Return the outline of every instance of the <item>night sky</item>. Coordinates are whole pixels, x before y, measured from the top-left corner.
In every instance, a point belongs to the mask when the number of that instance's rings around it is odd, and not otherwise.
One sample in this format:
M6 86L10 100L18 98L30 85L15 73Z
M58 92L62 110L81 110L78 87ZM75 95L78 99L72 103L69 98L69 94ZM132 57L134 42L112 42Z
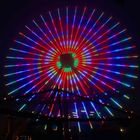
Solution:
M8 48L12 45L13 41L13 39L17 36L19 31L22 31L23 28L26 23L30 23L31 20L35 17L45 13L49 10L64 7L67 5L70 6L75 6L75 5L83 7L83 6L87 6L89 7L98 9L105 12L106 15L111 16L112 16L121 22L122 27L127 28L128 30L128 34L133 37L132 38L133 44L137 46L137 50L140 56L140 13L139 0L37 0L5 0L1 0L0 3L0 90L1 88L0 96L5 95L6 95L7 91L4 85L5 81L3 75L5 71L4 68L6 57L8 52ZM132 101L132 104L139 113L140 111L140 91L139 93L140 82L140 78L136 81L135 85L136 89L133 91L134 97Z

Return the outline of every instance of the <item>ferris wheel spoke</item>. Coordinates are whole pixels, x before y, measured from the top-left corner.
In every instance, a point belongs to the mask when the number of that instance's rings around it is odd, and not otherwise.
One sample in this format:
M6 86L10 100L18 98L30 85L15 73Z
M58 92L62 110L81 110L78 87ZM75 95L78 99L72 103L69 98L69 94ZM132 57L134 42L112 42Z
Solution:
M132 65L126 64L122 64L108 63L94 63L94 62L91 64L95 64L102 65L112 67L112 66L115 67L113 66L118 67L127 67L125 68L129 67L127 68L132 68L136 69L140 67L137 65Z
M49 76L49 79L37 90L39 91L43 90L44 87L50 82L53 77L54 79L54 76L58 73L54 72L56 73L51 73L47 76Z
M11 93L10 91L8 95L10 95L21 89L34 82L39 79L43 76L47 74L46 73L48 73L47 71L45 74L44 72L41 76L37 76L37 77L30 81L25 84L24 84L21 86L20 86L14 90L11 91ZM33 75L29 75L29 77L24 77L26 78L28 78ZM24 79L25 78L21 79L20 80L20 81ZM13 84L13 82L11 83L9 84ZM18 82L19 82L19 81L18 80ZM16 82L14 82L14 83L15 83Z
M114 49L110 51L103 52L96 53L96 51L98 52L98 50L91 52L93 53L93 56L99 56L108 54L117 53L123 51L127 51L127 50L135 48L135 46L125 46L127 47L116 49Z
M62 21L59 8L57 10L59 19L59 23L61 31L63 42L62 40L63 46L66 46L65 38L64 33L63 24L62 26Z
M62 42L59 36L55 23L52 16L51 12L49 10L49 15L51 19L51 21L53 25L56 35L58 39L58 43L59 42L58 44L62 47Z
M73 36L74 30L76 18L77 11L77 7L75 7L74 12L73 19L71 32L70 41L70 46L71 48L74 43L73 42L74 37L73 39Z
M97 81L100 83L108 87L110 89L114 91L116 91L116 89L102 80L101 80L94 75L90 74L88 72L83 72L90 76L91 78L95 79ZM95 73L95 71L93 72L93 70L91 69L88 70L92 72ZM104 91L101 88L100 91ZM92 81L92 80L91 81ZM92 82L93 83L93 82ZM96 87L97 87L97 86ZM99 89L99 88L98 88Z
M94 67L94 69L95 69L103 71L110 73L117 74L115 75L125 76L131 78L138 78L138 76L127 73L123 73L118 71L114 71L107 69L100 68L98 67Z
M81 40L82 38L82 36L86 29L87 29L88 25L90 22L92 18L94 13L95 13L95 9L94 8L89 18L88 17L88 21L87 21L85 26L84 27L84 28L80 34L78 39L77 42L81 42L80 38Z
M88 95L86 90L85 89L83 84L80 80L76 74L73 75L76 77L77 81L81 87L83 91L86 96Z
M108 37L102 41L98 41L100 39L101 37L101 36L94 40L92 43L93 44L96 42L98 42L96 41L100 42L95 45L96 47L102 44L107 42L108 41L109 41L118 36L124 33L125 31L126 33L126 29L124 29Z
M100 73L96 71L92 70L92 74L93 73L100 76L106 78L104 79L108 79L122 85L130 88L133 88L133 86L131 86L131 85L121 81L114 78L112 78L106 75ZM95 77L95 76L94 75L94 77Z
M90 81L90 77L89 79L85 74L85 73L80 72L80 74L84 76L86 79L87 80L98 89L101 93L105 93L105 91L97 85L95 84L96 83L91 80Z
M98 51L106 49L106 48L114 46L128 41L129 40L131 40L131 37L127 37L127 38L122 39L118 41L107 45L102 47L103 48L97 49L95 49L97 50L93 52L98 52ZM92 49L93 49L97 47L99 45L95 46L97 45L93 46L92 42L91 44L90 44L86 47L92 46L91 50Z
M28 72L32 72L32 73L36 70L40 70L40 69L48 67L49 66L39 66L41 67L26 69L28 70L18 71L17 71L3 75L6 76L4 77L16 75Z
M40 15L41 18L43 22L49 33L52 37L54 41L55 42L57 47L61 46L60 45L53 34L47 23L42 15ZM47 34L47 33L46 32L46 34ZM55 46L55 48L56 48L56 47Z
M69 17L68 19L69 15L68 7L66 7L66 46L68 50L69 44L69 25L68 27L69 23Z
M88 40L90 40L97 34L98 34L99 31L113 18L111 17L110 17L104 22L106 23L103 23L95 33L90 36ZM95 40L96 40L96 39L95 38Z
M42 50L41 50L27 44L17 40L14 41L19 44L27 47L31 49L36 50L36 51L41 53L44 54L46 52Z
M45 63L35 63L29 64L31 63L24 63L26 64L20 63L22 64L18 63L20 64L10 65L5 65L6 68L14 67L18 67L31 66L40 65Z
M40 40L43 42L41 43L47 44L47 42L45 42L45 40L41 38L38 34L26 25L24 26L33 34Z
M96 41L100 39L109 33L114 29L121 23L118 22L112 26L106 31L104 32L100 35L98 35L100 36L96 38L92 43L94 44L96 42L98 42ZM122 32L126 31L126 29L125 29L120 32ZM116 32L115 36L117 34Z
M16 49L12 48L8 49L16 52L20 52L22 54L27 54L35 56L40 56L38 57L43 56L42 54L32 53L25 50Z
M117 34L112 35L106 39L105 39L97 44L95 46L95 44L97 41L98 40L105 36L107 34L112 30L120 24L118 23L117 23L113 26L109 28L111 29L108 29L108 30L98 37L96 37L92 42L92 39L93 37L89 39L84 37L83 40L84 41L86 42L83 42L83 46L85 44L89 44L86 46L90 48L88 49L92 49L100 45L101 44L105 43L106 42L119 35L126 31L126 29L125 29L121 31L116 33ZM94 47L91 47L92 46Z
M79 33L79 30L81 27L82 22L87 8L85 6L83 12L83 13L80 19L76 32L74 36L74 39L72 40L74 40L72 45L75 49L75 44L76 46L75 42L77 42L77 37Z
M94 28L101 18L104 14L103 11L101 14L97 19L93 25L88 31L85 36L80 43L79 45L80 47L82 43L83 44L85 40L85 38L89 37L88 36Z
M114 60L127 59L131 59L135 58L134 59L139 57L136 55L132 55L134 56L122 56L110 57L104 58L106 57L102 58L101 57L99 58L93 58L92 60L96 61L103 60Z
M55 49L57 44L54 44L54 43L48 35L47 37L47 33L45 33L41 27L34 21L36 20L33 20L33 22L35 25L43 34L48 41L49 43L50 41L51 45L55 47ZM47 45L47 42L44 43ZM51 48L50 44L49 46Z
M43 49L45 50L43 51L48 50L48 49L41 44L36 41L28 36L21 32L19 32L19 36L20 35L25 38L37 45L41 47Z

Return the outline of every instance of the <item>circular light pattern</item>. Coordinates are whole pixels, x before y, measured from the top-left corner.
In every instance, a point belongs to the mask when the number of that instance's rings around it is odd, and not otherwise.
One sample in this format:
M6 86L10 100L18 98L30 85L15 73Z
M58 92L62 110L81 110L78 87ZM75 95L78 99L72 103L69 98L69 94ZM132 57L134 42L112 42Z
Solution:
M9 55L7 57L8 63L5 67L7 72L4 76L8 79L6 85L9 90L8 95L16 96L17 95L25 95L31 92L39 92L48 88L53 88L54 90L57 86L60 89L72 92L75 94L85 97L89 97L98 98L99 103L104 104L112 104L121 109L124 107L118 101L121 97L129 100L129 96L123 93L123 89L129 89L134 88L132 81L137 78L137 71L138 65L135 63L138 56L133 53L135 46L130 43L131 37L127 36L126 29L122 29L119 22L117 22L111 17L106 17L103 12L93 9L89 9L86 7L82 9L77 7L73 8L66 7L66 9L58 9L52 12L49 11L47 15L40 15L40 17L32 21L31 25L25 27L27 31L19 32L19 37L15 40L15 44L12 48L11 46ZM98 106L91 102L87 105L82 101L81 106L87 118L89 117L89 112L87 110L91 105L94 115L94 111L99 118L104 117L101 111L98 111ZM49 112L45 111L46 108L41 107L37 112L46 112L43 114L52 114L53 107ZM113 112L105 105L104 109L110 116L114 116ZM78 106L76 102L72 105L78 115ZM24 103L19 110L25 109L27 104ZM52 94L45 96L47 101ZM33 97L27 101L32 101Z

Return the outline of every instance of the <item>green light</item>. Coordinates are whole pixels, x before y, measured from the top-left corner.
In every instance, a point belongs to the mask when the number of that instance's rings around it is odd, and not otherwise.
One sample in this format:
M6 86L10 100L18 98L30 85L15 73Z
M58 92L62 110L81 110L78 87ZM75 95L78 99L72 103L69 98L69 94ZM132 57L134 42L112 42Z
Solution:
M74 62L74 67L77 67L79 62L78 59L75 59Z
M60 69L62 67L62 63L58 61L57 63L57 67Z
M64 67L64 72L68 72L72 71L71 67L66 67L65 69Z
M73 59L76 55L75 53L72 53L72 54Z

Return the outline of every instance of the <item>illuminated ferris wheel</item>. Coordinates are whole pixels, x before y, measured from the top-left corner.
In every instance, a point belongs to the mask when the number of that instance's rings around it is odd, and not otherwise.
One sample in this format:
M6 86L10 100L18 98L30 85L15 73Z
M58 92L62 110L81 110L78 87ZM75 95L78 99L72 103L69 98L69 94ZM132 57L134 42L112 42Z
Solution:
M67 7L64 9L57 9L53 11L49 11L46 15L41 15L33 20L30 25L25 25L25 30L19 33L19 34L14 41L14 45L9 49L9 53L7 57L7 63L5 66L6 72L5 77L7 81L6 85L9 92L8 95L13 96L27 96L31 93L33 94L23 101L17 100L18 104L19 102L18 110L22 111L26 110L39 113L47 116L56 117L60 117L60 110L57 104L57 101L59 96L59 92L54 92L53 89L60 89L62 101L72 98L73 100L69 107L69 117L74 117L79 118L83 116L89 118L90 116L99 118L114 117L116 113L108 106L112 106L125 111L126 103L130 98L128 94L123 92L134 88L133 81L138 78L137 76L138 66L136 62L138 56L135 52L135 48L136 46L131 43L131 37L127 35L126 29L121 27L119 22L116 21L112 16L108 17L102 12L95 9L88 9L87 7L81 8L76 7L74 8ZM97 103L91 101L87 102L83 101L77 103L75 99L78 96L90 99L95 99ZM43 91L47 89L52 89L52 91L47 91L43 94L34 94L34 93ZM41 103L43 100L48 102L52 99L52 104ZM89 122L90 127L93 128L93 124ZM81 130L79 122L78 124L79 131ZM38 100L38 102L34 104L34 100Z

